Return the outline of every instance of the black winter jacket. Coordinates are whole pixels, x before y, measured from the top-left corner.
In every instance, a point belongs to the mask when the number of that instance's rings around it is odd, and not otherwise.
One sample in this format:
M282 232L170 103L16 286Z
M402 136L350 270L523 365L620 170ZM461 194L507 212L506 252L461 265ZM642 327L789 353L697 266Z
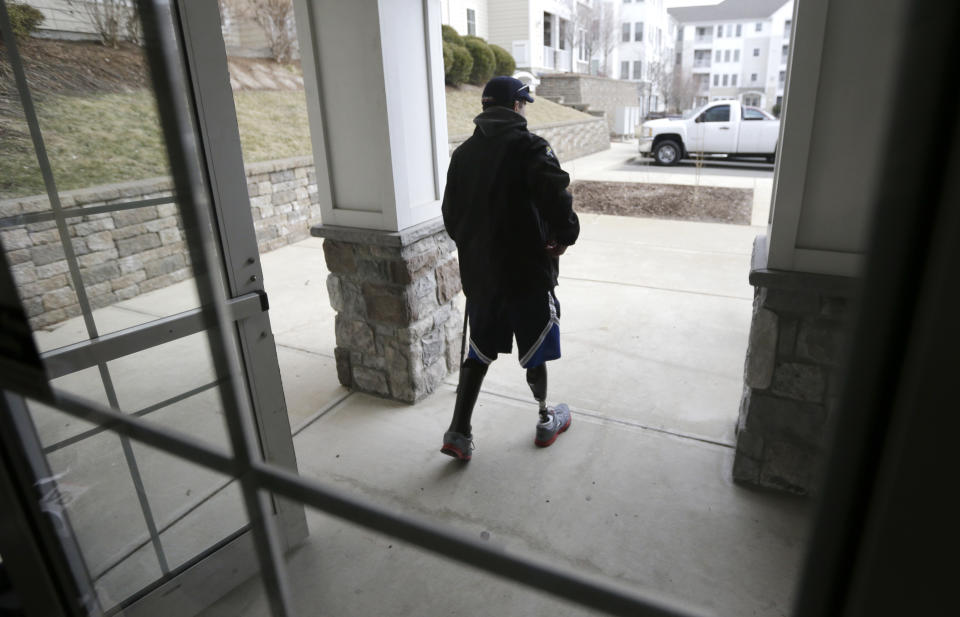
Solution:
M492 107L475 118L476 129L473 135L454 151L451 158L442 208L445 229L458 246L461 277L465 294L471 298L489 298L552 290L557 284L559 260L546 252L545 246L550 241L567 246L574 244L579 234L579 221L572 208L572 197L568 191L569 177L562 169L547 141L527 131L525 118L514 111L501 107Z

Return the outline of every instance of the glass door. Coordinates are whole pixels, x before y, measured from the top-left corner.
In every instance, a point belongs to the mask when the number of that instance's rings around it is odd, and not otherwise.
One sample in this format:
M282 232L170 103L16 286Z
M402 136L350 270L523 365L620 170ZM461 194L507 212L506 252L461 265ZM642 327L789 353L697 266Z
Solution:
M52 392L114 409L239 458L251 447L264 461L297 471L262 278L216 1L152 4L155 21L143 30L144 47L124 43L115 54L65 42L55 48L11 36L8 4L0 16L5 44L0 134L5 151L19 157L19 169L2 182L0 201L0 241L8 270ZM93 585L87 602L108 614L193 614L257 571L255 529L275 529L280 547L290 547L307 535L303 506L279 500L257 505L257 491L245 491L240 481L121 436L100 423L79 420L24 390L4 393L0 411L17 441L6 444L31 460L20 469L20 481L39 492L42 512L54 522L55 532L69 536L74 559ZM69 71L78 65L69 54L87 54L89 74L84 80ZM250 512L261 511L271 520L251 523Z

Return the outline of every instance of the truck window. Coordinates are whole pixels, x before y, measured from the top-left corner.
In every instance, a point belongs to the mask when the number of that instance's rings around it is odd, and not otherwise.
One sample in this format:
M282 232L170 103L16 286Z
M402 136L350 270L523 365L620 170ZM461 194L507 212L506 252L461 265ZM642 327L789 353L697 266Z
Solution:
M742 107L742 116L743 120L766 120L768 119L763 112L757 109L752 108L748 107Z
M728 122L730 119L730 105L718 105L706 110L700 117L700 122Z

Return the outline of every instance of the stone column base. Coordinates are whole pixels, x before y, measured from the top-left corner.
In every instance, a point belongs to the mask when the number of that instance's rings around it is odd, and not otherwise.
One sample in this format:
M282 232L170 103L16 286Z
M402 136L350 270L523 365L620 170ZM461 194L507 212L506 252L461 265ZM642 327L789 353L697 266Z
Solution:
M770 270L766 269L765 236L759 236L754 246L754 258L749 279L756 291L744 375L744 391L740 406L733 474L734 480L746 484L801 494L811 494L822 457L827 420L837 410L841 375L840 366L848 333L849 304L855 288L855 280L848 277Z
M327 285L331 305L336 311L336 363L340 383L352 389L410 403L416 402L434 391L448 373L458 369L463 318L454 300L461 289L458 264L453 254L455 247L438 218L400 232L389 232L322 225L311 227L311 235L325 238L323 248L329 273Z

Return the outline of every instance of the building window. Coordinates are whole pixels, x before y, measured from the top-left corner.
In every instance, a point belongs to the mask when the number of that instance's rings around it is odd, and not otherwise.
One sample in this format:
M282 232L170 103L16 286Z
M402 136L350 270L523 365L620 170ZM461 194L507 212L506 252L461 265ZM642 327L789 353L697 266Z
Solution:
M622 23L622 42L630 42L630 35L631 23Z
M736 24L736 29L735 36L737 37L741 37L742 35L742 25L740 24Z
M677 29L677 37L676 39L678 42L682 42L684 33L684 27L682 26Z
M586 47L587 33L585 29L579 29L578 34L578 41L577 45L578 53L578 59L581 61L587 61L588 59L586 56Z
M722 24L717 26L717 38L722 38L723 36L723 26Z
M625 79L623 80L629 79L629 75L630 63L627 61L622 61L621 64L620 79Z
M715 62L719 63L721 60L722 54L721 50L716 50L715 55Z
M782 48L781 61L782 65L786 63L788 59L789 47L788 45L783 45Z
M751 82L754 83L757 81L758 76L756 73L752 73L751 76Z
M567 47L567 41L569 22L567 20L560 18L559 23L558 36L559 34L558 42L558 46L560 50L565 50Z
M779 74L779 83L781 86L784 85L785 81L786 73L785 71L780 71Z
M758 57L760 54L760 49L758 48L754 48L753 51L753 55L754 57Z
M467 16L467 32L469 36L476 36L476 20L475 9L466 8Z
M763 26L764 25L760 22L757 22L755 25L755 31L758 32L762 32Z
M662 44L662 29L658 27L657 31L656 42L656 46L658 50L661 48Z
M682 63L682 52L677 52L675 58L675 65L679 67Z
M731 24L727 24L727 31L726 33L727 37L732 37L733 31L733 25Z
M784 24L784 35L782 35L786 38L789 38L791 34L792 28L792 21L790 20L786 20Z
M633 63L633 80L642 80L642 61L636 59Z
M709 67L711 54L709 50L694 50L694 67Z
M634 40L638 42L643 40L643 22L636 22L634 25ZM628 34L628 41L629 39L629 32Z
M722 80L723 87L724 86L728 86L729 84L729 76L728 74L724 74Z
M546 47L552 47L552 16L549 12L544 12L543 17L543 45Z
M738 75L737 74L733 74L731 77L731 85L735 87L736 86L737 86Z
M719 74L714 74L713 77L713 86L715 86L715 87L719 85Z
M733 59L734 62L739 62L740 60L740 50L734 50L734 54Z
M729 62L731 58L731 51L729 50L725 50L724 53L724 62Z

